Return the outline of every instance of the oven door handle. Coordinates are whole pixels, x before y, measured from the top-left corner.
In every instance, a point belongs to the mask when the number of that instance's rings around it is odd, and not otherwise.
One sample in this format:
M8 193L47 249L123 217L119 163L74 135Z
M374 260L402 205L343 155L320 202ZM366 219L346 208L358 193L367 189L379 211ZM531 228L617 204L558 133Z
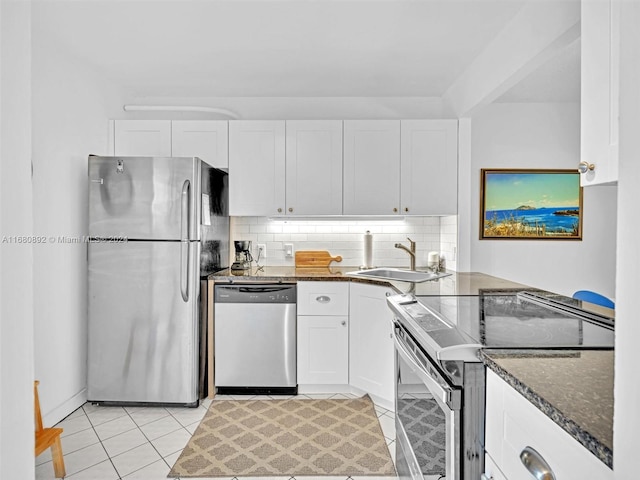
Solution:
M397 352L408 364L414 367L414 371L427 387L434 396L444 404L453 410L460 410L460 403L459 392L451 388L445 387L433 379L425 369L415 360L413 356L406 348L403 342L397 336L394 331L393 337Z

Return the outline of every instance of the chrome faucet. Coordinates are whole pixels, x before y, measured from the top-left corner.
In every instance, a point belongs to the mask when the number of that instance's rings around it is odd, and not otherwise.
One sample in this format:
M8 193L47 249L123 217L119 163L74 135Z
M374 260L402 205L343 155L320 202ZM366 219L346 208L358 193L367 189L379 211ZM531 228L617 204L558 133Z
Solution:
M408 236L407 239L410 243L410 249L400 243L395 243L395 247L403 250L407 252L410 256L410 270L415 272L416 260L416 242L412 241Z

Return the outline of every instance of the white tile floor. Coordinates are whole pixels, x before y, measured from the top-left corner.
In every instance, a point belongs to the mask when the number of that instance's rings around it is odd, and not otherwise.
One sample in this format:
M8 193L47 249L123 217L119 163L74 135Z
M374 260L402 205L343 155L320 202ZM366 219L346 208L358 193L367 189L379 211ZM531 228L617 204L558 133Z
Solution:
M56 425L63 428L62 444L67 475L65 478L76 480L165 480L168 473L203 417L212 400L206 400L197 408L125 407L99 407L86 403ZM376 405L376 411L392 457L395 462L395 427L393 413ZM54 474L49 449L35 459L36 480L54 480ZM324 395L298 395L298 398L349 398L349 394ZM268 396L238 397L219 395L213 401L232 398L245 399L268 399ZM289 480L289 477L271 478L261 477L256 480ZM345 480L344 477L318 477L322 480ZM385 480L385 477L370 477L374 480ZM250 477L242 477L238 480L248 480ZM300 477L304 480L310 480L312 477ZM354 477L358 480L369 477Z

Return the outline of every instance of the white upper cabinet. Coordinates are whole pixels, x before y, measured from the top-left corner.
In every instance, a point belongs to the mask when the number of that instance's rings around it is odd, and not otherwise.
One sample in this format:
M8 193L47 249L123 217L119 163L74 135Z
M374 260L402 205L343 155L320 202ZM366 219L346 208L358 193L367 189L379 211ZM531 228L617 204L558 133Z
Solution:
M113 122L114 140L114 155L123 156L149 156L168 157L172 155L171 150L171 120L117 120Z
M392 215L399 214L400 196L400 120L344 120L344 203L343 214L348 215Z
M401 215L453 215L457 213L457 120L402 120L401 125L401 181L400 188L401 204Z
M116 120L112 122L113 140L113 154L121 156L198 157L217 168L228 168L228 122L211 120Z
M195 156L204 160L211 165L220 168L228 168L228 121L204 120L199 120L189 121L185 120L183 121L173 121L171 134L172 156L178 157L182 156L187 157L191 157Z
M231 216L265 216L284 215L285 209L285 121L230 121L229 126L229 212Z
M593 165L593 169L581 174L581 185L584 186L615 182L618 180L618 139L619 85L619 4L618 0L583 0L581 10L581 161L589 165Z
M286 215L340 215L342 211L342 120L298 120L300 121L286 121Z

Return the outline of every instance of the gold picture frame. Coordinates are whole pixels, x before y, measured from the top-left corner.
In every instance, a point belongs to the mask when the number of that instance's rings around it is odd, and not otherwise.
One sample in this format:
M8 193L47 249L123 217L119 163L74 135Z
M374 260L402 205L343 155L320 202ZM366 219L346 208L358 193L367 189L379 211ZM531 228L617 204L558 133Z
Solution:
M480 240L582 240L583 203L583 191L580 185L580 176L577 170L563 169L481 169L480 210Z

